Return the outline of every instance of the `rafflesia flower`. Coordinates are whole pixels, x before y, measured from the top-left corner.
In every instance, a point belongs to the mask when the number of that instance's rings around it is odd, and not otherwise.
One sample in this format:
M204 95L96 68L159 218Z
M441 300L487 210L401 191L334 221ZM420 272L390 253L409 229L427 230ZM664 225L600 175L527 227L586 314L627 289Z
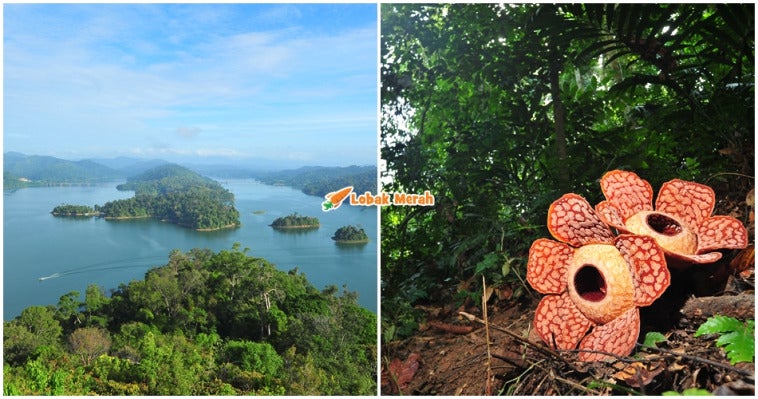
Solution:
M651 305L670 285L670 276L663 252L653 238L628 234L615 237L609 227L602 222L590 204L578 194L566 194L551 204L548 213L548 230L558 240L538 239L531 245L527 267L527 280L534 289L545 295L536 309L533 327L548 346L562 350L583 349L579 354L579 360L586 361L604 360L607 356L603 352L624 356L630 354L639 336L640 318L638 307Z
M737 219L727 216L711 216L715 203L715 192L706 185L675 179L664 183L659 191L654 210L652 203L653 192L651 185L633 172L616 170L606 173L601 180L601 188L607 200L596 205L596 211L604 222L620 231L653 237L667 254L669 267L682 268L695 263L711 263L721 258L722 254L714 251L718 249L731 249L744 248L748 245L746 228Z

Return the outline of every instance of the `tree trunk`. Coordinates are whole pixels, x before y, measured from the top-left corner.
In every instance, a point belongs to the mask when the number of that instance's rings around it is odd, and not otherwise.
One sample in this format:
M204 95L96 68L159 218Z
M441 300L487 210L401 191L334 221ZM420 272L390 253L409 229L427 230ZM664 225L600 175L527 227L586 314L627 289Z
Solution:
M554 130L556 145L556 152L558 159L558 187L563 191L570 189L568 167L566 167L567 159L567 143L565 129L565 110L561 98L559 78L561 71L563 62L556 46L553 40L548 39L548 50L549 61L548 70L553 108L554 120Z

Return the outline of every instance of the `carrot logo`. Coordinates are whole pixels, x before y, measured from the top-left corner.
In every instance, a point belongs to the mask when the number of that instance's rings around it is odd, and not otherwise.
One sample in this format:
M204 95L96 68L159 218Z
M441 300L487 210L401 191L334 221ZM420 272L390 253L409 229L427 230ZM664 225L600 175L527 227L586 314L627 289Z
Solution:
M322 207L323 211L330 211L338 208L342 203L350 194L353 190L353 186L348 186L337 191L326 194L325 197L326 201L322 203Z

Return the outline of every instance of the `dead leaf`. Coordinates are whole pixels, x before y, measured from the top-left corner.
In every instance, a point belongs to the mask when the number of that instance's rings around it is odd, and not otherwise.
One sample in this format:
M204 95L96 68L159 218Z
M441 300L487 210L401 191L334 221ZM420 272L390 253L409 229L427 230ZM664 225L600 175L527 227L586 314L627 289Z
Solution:
M495 288L491 286L486 286L486 287L483 294L484 299L484 303L487 303L495 290Z
M386 390L390 394L402 393L402 392L412 380L419 367L420 354L412 352L404 362L397 358L395 358L390 362L389 370L385 370L382 374L382 382L383 390Z
M746 203L749 207L753 208L755 203L754 196L754 188L752 188L748 193L746 196Z
M743 380L738 380L723 384L718 387L714 390L713 395L720 396L755 396L755 388L754 384L747 382Z
M613 377L624 381L632 387L638 388L649 384L655 377L665 370L660 363L650 364L644 364L640 362L635 362L630 364L624 369L613 374Z
M495 292L498 297L498 299L502 301L511 299L513 296L514 291L512 287L509 285L504 285L499 287L497 287Z
M751 245L744 249L739 252L731 262L730 266L733 271L741 274L744 272L754 268L754 264L755 260L754 258L755 254L754 246Z

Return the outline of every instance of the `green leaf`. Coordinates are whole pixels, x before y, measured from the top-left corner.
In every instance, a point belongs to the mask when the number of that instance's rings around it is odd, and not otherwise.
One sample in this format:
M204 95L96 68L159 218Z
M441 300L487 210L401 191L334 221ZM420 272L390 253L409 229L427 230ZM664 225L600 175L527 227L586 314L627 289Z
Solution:
M694 336L696 337L707 334L722 334L716 341L716 346L723 347L729 360L733 364L740 362L753 362L755 351L754 320L749 320L743 323L736 319L728 316L717 315L710 318L699 327Z
M732 364L740 362L752 362L754 357L755 349L755 339L752 333L744 329L744 330L732 332L721 336L716 342L717 346L724 347L724 349L727 353L727 356Z
M475 270L475 274L480 274L485 270L490 268L496 264L498 260L498 253L491 252L484 256L484 257L481 261L477 263Z
M712 393L705 389L699 388L687 388L689 389L685 389L682 393L683 396L710 396L713 394Z
M507 276L510 272L511 268L511 264L513 261L513 259L512 258L505 261L502 266L502 274L503 276Z
M713 334L736 331L746 327L739 320L727 316L718 315L708 318L698 329L693 336L697 337L706 334Z
M680 393L673 391L666 391L662 393L662 396L710 396L713 394L707 390L700 388L689 388Z
M657 347L657 343L664 342L667 340L665 336L662 333L653 331L654 332L648 332L645 336L644 343L643 341L643 346L650 347Z

